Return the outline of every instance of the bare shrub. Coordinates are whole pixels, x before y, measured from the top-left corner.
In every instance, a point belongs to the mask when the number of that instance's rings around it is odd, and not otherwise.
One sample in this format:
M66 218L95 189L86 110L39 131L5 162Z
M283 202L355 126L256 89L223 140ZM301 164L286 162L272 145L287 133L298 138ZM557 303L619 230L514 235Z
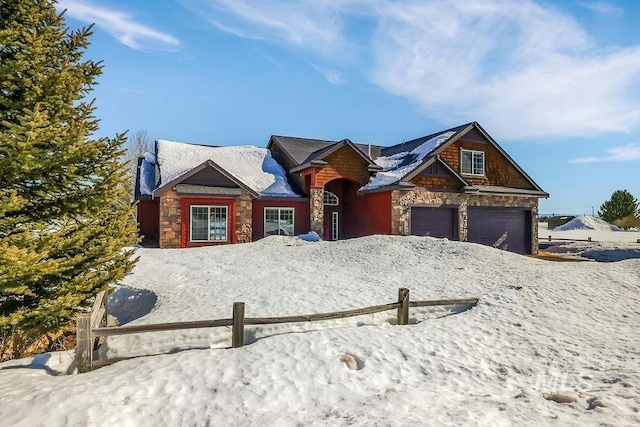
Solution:
M640 218L637 217L633 215L631 215L618 219L614 221L614 225L618 226L618 227L623 229L636 228L640 228Z

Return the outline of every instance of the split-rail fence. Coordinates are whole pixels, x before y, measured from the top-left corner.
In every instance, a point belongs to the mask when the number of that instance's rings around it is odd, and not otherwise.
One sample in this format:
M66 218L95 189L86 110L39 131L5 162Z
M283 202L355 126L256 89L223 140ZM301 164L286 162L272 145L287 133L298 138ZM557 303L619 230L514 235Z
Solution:
M99 367L108 365L127 358L100 360L94 360L94 352L96 348L96 341L102 337L150 332L222 327L232 327L231 347L235 348L244 346L244 326L286 323L322 321L372 314L392 310L397 310L397 325L407 325L409 321L409 307L420 307L462 305L476 306L478 298L471 298L436 300L410 301L409 296L409 289L399 288L397 302L342 311L323 313L277 317L245 317L245 302L233 302L232 318L222 319L179 322L111 327L107 327L107 306L108 296L106 291L101 291L96 297L93 307L89 313L79 315L77 319L76 358L76 365L79 373L87 372Z

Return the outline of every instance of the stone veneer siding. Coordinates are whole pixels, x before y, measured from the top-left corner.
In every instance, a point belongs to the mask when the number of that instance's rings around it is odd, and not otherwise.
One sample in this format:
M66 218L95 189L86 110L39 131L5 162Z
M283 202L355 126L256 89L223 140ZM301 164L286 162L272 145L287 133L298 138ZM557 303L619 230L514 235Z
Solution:
M160 221L159 244L160 248L181 248L181 222L182 218L181 207L181 199L175 190L170 190L163 194L160 199ZM252 238L252 198L250 194L243 190L241 196L236 199L235 206L235 234L237 243L242 243L251 242ZM185 197L193 198L193 195L185 195ZM206 196L207 200L216 197Z
M320 237L323 237L324 225L324 189L320 188L311 188L309 197L310 201L310 225L311 231L315 231Z
M458 205L459 241L467 241L467 206L524 208L531 209L532 215L531 223L532 237L532 254L538 253L538 199L529 197L489 195L472 195L459 193L435 192L424 190L393 190L392 195L392 235L410 235L410 207L424 205Z
M160 196L160 215L159 245L162 248L181 248L181 209L180 198L175 190L170 190Z
M247 243L252 241L252 198L250 194L243 190L241 195L236 202L236 243Z

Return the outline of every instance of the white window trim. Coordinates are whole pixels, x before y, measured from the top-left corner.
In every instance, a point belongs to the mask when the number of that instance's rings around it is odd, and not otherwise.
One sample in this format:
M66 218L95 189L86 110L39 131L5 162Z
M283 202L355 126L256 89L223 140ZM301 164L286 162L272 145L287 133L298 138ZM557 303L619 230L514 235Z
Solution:
M484 151L465 149L461 148L460 155L460 169L461 175L468 176L477 176L482 177L486 176L486 160ZM462 169L462 157L465 152L471 153L471 169L472 169L471 173L464 172ZM481 154L482 156L483 172L482 174L474 173L474 155Z
M208 243L217 242L222 243L229 242L229 207L225 205L189 205L189 241L195 243ZM193 215L193 207L204 207L209 208L208 215L208 240L194 240L192 235L193 229L192 221ZM211 235L210 222L210 208L223 208L225 211L225 232L226 240L210 240Z
M339 217L338 212L332 212L331 232L331 236L334 241L339 239Z
M323 205L328 206L338 206L339 204L339 200L338 196L334 193L326 190L324 190L323 199ZM326 203L325 195L326 195L329 194L335 198L335 203Z
M295 234L295 208L293 207L280 207L274 206L272 207L264 207L263 212L263 237L267 237L266 230L266 214L268 209L271 209L278 210L278 225L280 221L280 210L291 210L292 212L292 218L293 220L292 225L294 232L294 236Z

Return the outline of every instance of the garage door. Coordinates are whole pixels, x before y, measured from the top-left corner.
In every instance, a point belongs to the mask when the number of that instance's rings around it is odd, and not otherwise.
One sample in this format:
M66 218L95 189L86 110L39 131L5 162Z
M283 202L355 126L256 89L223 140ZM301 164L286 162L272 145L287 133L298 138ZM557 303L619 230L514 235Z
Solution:
M531 228L530 224L531 212L526 210L503 208L468 207L468 241L482 244L522 254L531 254Z
M411 234L419 236L428 236L440 238L447 238L451 240L457 239L457 235L456 231L458 222L457 219L457 208L429 207L411 207Z

